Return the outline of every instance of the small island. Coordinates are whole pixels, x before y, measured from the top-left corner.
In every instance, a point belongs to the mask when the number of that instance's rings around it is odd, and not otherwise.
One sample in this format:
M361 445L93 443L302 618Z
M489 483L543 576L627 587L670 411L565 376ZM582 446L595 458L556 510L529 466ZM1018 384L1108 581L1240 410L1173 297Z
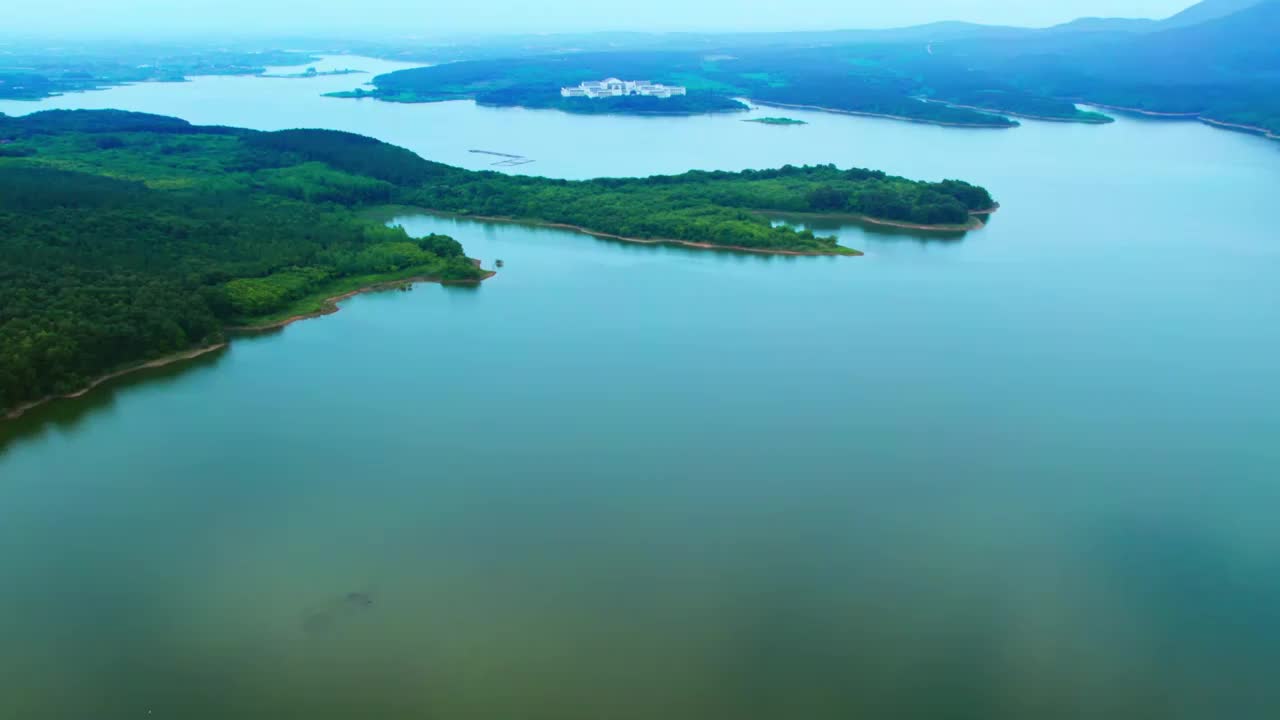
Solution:
M557 110L575 114L598 115L657 115L684 116L713 113L748 111L747 106L736 99L709 93L684 93L668 95L642 94L589 96L582 94L566 94L561 91L540 87L514 87L470 92L444 93L411 88L394 88L376 86L371 89L357 88L352 90L324 93L325 97L347 99L371 99L393 103L416 104L460 100L471 100L483 107L516 107Z
M323 71L319 71L314 67L308 67L304 72L292 73L271 74L263 73L258 77L277 79L302 79L333 76L342 76L368 73L365 71L347 68Z
M743 122L748 122L769 125L784 126L805 125L809 124L805 121L786 117L764 117L758 118L743 119Z
M951 232L981 227L978 217L996 206L986 189L958 180L916 181L872 170L824 165L741 171L694 171L666 176L569 180L468 170L426 160L408 150L355 134L325 130L259 131L225 127L198 127L176 118L120 111L63 110L0 119L0 224L6 232L0 251L0 307L19 321L0 323L0 417L12 416L46 399L80 393L110 376L220 348L232 331L273 327L334 310L338 299L367 290L405 287L408 282L478 283L490 276L452 237L414 238L383 223L388 206L409 206L437 213L563 228L620 241L780 255L860 255L831 237L772 222L777 216L802 214Z

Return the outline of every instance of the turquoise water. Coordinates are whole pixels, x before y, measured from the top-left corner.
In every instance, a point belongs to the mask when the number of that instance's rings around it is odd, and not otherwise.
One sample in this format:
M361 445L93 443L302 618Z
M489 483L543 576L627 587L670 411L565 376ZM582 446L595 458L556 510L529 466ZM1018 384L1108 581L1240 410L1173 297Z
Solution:
M1125 120L1103 127L1027 123L1015 131L966 131L800 112L808 127L765 127L728 118L630 119L477 108L466 103L410 107L314 98L343 77L310 80L208 79L59 98L47 104L127 107L265 128L305 124L359 130L459 165L485 167L472 147L525 154L539 161L520 170L572 177L834 161L929 178L962 177L987 185L1005 205L988 228L955 241L834 227L864 258L775 258L623 244L557 231L413 216L398 219L413 233L448 232L501 274L475 290L431 285L350 299L340 313L239 342L218 355L137 377L0 427L0 717L852 718L1272 718L1280 711L1273 669L1280 660L1280 379L1280 249L1270 214L1280 177L1280 145L1196 125Z

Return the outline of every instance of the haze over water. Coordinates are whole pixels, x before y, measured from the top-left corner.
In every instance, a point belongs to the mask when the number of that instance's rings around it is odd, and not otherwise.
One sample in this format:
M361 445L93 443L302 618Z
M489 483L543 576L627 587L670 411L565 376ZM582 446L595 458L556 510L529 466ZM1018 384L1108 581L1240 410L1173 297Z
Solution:
M0 717L189 718L371 717L578 718L1264 718L1280 701L1273 677L1280 655L1279 443L1280 251L1269 215L1280 179L1280 145L1193 124L1124 120L1102 127L1027 122L1016 131L962 130L794 111L808 127L764 127L734 116L654 119L483 109L467 103L409 106L318 98L365 81L353 76L298 80L223 78L135 86L35 103L0 103L11 115L47 107L120 107L265 130L309 125L362 132L457 166L488 167L478 148L534 157L522 170L567 178L836 162L927 179L957 177L986 185L1004 205L988 228L955 241L836 228L865 258L776 258L621 244L555 231L414 216L399 218L412 233L448 232L501 274L476 290L429 285L349 300L340 313L235 343L226 353L122 383L0 428ZM373 60L337 58L326 65L381 69Z

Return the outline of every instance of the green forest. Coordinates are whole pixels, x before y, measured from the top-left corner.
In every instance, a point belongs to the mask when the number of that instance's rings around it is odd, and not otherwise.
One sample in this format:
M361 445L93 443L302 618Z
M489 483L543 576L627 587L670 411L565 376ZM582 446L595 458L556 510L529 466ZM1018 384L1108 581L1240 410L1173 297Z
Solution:
M771 251L852 254L832 238L773 224L764 210L866 215L916 223L951 225L968 223L970 212L994 205L987 190L961 181L916 182L875 171L818 166L739 172L698 172L638 179L561 180L465 170L425 160L408 150L353 134L319 130L258 131L190 125L179 119L119 111L49 111L16 118L0 115L0 321L0 411L52 394L72 392L104 373L223 339L229 329L318 308L321 298L374 283L419 276L454 282L477 282L484 274L452 237L416 238L370 219L371 209L389 205L413 205L440 211L581 226L592 231L643 239L667 239Z
M473 282L481 275L456 241L443 237L412 239L403 232L361 218L352 208L389 199L393 181L406 177L392 151L382 167L361 172L360 164L379 161L359 148L291 152L269 135L190 126L172 119L115 112L51 112L16 119L0 117L0 138L29 152L0 159L0 411L52 394L73 392L97 376L144 361L221 340L229 326L250 323L345 283L418 275Z
M639 239L663 238L764 250L834 253L847 252L832 239L785 227L774 227L767 216L768 211L855 215L919 225L967 226L972 212L990 209L994 203L987 190L962 181L919 182L864 169L842 170L829 165L729 172L692 171L682 175L570 181L482 172L454 182L428 184L407 196L411 204L450 212L568 224L610 234Z

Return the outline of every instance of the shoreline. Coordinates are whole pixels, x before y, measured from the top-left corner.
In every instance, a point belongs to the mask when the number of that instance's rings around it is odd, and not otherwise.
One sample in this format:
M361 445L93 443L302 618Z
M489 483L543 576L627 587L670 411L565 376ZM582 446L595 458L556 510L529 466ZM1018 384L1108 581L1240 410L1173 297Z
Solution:
M536 106L516 104L503 104L484 102L474 98L469 98L479 107L494 109L511 109L515 108L533 111L557 111L576 116L607 116L630 117L697 117L705 115L726 115L745 112L749 112L750 108L745 105L737 108L726 108L689 111L664 111L660 110L634 111L585 112L554 106Z
M1186 119L1190 120L1199 119L1200 114L1195 112L1185 113L1161 112L1121 106L1103 104L1080 99L1079 104L1089 105L1095 107L1122 112L1147 116L1174 119Z
M1074 123L1090 125L1103 125L1115 122L1114 118L1102 116L1106 119L1086 119L1043 116L1001 109L996 109L955 103L939 99L919 98L923 102L932 103L952 107L988 113L995 113L1020 118L1046 122Z
M820 111L839 114L888 119L945 127L960 128L991 129L1012 129L1018 127L1017 123L1006 125L991 123L976 123L972 124L941 121L865 111L846 110L810 105L789 104L757 100L752 97L751 102L761 106Z
M772 255L799 256L862 256L864 252L847 247L847 252L831 251L818 251L780 250L723 245L666 238L653 238L649 239L629 237L596 231L580 226L563 223L523 219L505 216L492 216L465 214L420 207L421 211L433 215L490 222L569 230L595 237L639 244L656 245L677 245L701 249Z
M280 320L258 325L240 326L226 326L225 331L229 333L248 335L264 333L284 328L294 323L337 313L341 309L338 303L361 294L391 290L405 285L433 282L443 285L458 284L472 284L474 281L445 281L433 276L411 276L402 279L383 281L332 296L323 299L321 309L312 312L295 314ZM484 275L473 283L478 284L495 276L497 271L484 271Z
M375 93L366 91L363 95L356 94L355 90L324 93L323 97L338 99L372 100L397 104L411 105L461 101L473 102L477 107L493 109L520 109L534 111L556 111L579 116L661 117L697 117L705 115L724 115L751 111L744 103L739 107L725 107L716 109L694 110L652 110L585 112L552 105L545 106L488 102L479 99L473 95L445 98L419 99L402 99L380 96Z
M1207 117L1201 116L1197 118L1200 122L1208 125L1222 129L1239 132L1245 132L1251 134L1258 135L1270 140L1280 140L1280 135L1266 128L1217 120Z
M833 251L821 251L781 250L724 245L667 238L635 238L597 231L577 225L504 216L477 215L406 206L405 210L415 209L432 215L480 221L568 230L599 238L642 244L670 244L702 249L752 253L756 254L817 257L826 256L863 256L865 252L852 248L846 248L847 252ZM917 231L950 234L981 230L987 225L982 218L998 211L1000 207L998 202L992 207L968 212L972 218L966 225L929 225L882 219L855 213L819 213L779 210L746 210L752 213L764 216L784 216L841 220Z
M58 400L66 400L82 398L100 386L118 378L145 370L164 367L192 360L231 347L229 340L188 350L129 366L96 378L80 389L70 393L49 395L20 405L0 415L0 422L15 420L33 410ZM282 328L297 322L336 313L341 309L336 303L363 293L392 289L408 283L437 282L443 285L452 284L470 284L470 281L443 281L438 278L425 276L415 276L403 279L379 282L324 299L324 307L318 311L294 315L279 321L258 326L226 326L223 331L229 334L256 334ZM477 280L476 285L496 275L496 271L485 271L483 277Z
M700 249L770 255L817 257L864 256L864 251L846 247L846 252L781 250L715 244L666 238L637 238L596 231L577 225L499 216L472 215L424 208L411 208L434 215L490 222L568 230L599 238L646 245L676 245ZM231 334L253 335L282 329L294 323L336 313L342 308L337 304L356 295L393 289L404 285L434 282L442 284L478 284L495 276L497 272L490 270L474 281L446 281L434 276L412 276L401 279L383 281L324 298L320 310L292 315L277 321L257 325L224 327L224 331ZM20 405L0 415L0 422L18 419L30 411L57 400L81 398L104 383L136 372L163 367L190 360L227 348L231 344L229 340L173 354L134 365L95 378L84 387L71 393L49 395ZM912 230L952 233L981 229L986 224L979 218L1000 209L997 204L991 208L970 212L972 223L962 226L922 225L874 218L857 214L831 214L778 211L752 211L758 213L820 218L841 219Z
M180 352L127 367L101 376L89 382L85 387L70 393L50 395L18 406L0 416L0 421L16 420L28 412L57 400L81 398L103 384L124 376L145 370L163 367L191 360L227 348L231 343L225 341L218 343Z
M928 225L881 219L855 213L818 213L799 211L771 210L767 211L753 211L767 216L790 217L801 219L826 219L842 221L849 221L887 227L945 234L962 233L983 229L986 225L982 218L996 212L999 208L998 203L995 207L969 212L970 222L964 225Z
M1179 113L1163 112L1081 101L1081 104L1147 117L1161 119L1197 121L1207 125L1221 129L1258 135L1271 140L1280 140L1280 133L1267 128L1215 119L1197 112Z

